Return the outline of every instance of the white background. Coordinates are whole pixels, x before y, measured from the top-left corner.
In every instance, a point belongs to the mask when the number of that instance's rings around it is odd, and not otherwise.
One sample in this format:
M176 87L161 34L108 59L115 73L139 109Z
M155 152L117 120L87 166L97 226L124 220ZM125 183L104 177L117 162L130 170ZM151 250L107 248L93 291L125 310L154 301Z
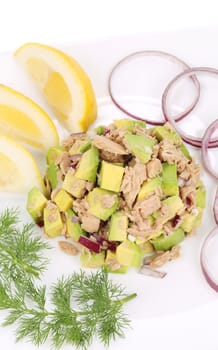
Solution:
M203 26L213 26L217 24L217 9L218 5L216 0L116 0L7 0L0 0L0 51L12 50L27 41L38 41L46 43L70 43L77 40L116 35L134 33L153 30L162 30L188 27Z
M160 30L171 30L192 27L218 26L218 4L216 0L199 1L191 0L151 0L147 1L131 0L112 0L108 1L100 0L33 0L0 0L0 52L12 51L27 41L36 41L45 43L66 44L77 41L135 33ZM206 307L196 312L195 322L191 323L185 313L177 317L177 323L171 322L171 328L167 330L166 327L160 328L161 319L158 323L158 334L154 333L147 337L143 324L137 323L137 331L130 333L129 338L132 348L148 349L178 350L182 349L191 350L218 350L218 337L215 333L218 326L218 311L210 315ZM144 344L137 345L137 335L145 333L145 340ZM218 39L214 38L214 46ZM21 343L17 348L22 349ZM155 319L150 321L154 323ZM150 343L152 338L154 342Z

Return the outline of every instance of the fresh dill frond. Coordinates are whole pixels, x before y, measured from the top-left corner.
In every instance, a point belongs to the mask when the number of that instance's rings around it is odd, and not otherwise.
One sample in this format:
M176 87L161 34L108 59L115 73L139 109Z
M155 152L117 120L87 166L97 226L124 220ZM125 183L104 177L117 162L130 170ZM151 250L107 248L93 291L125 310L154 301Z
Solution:
M135 294L127 295L122 286L113 283L108 277L107 271L103 269L88 275L82 271L73 274L67 278L63 277L52 287L52 302L55 307L55 313L52 320L62 325L61 332L61 344L66 343L77 345L81 345L82 340L84 342L83 346L90 344L94 336L98 335L99 339L107 347L111 340L115 340L118 337L124 336L124 330L129 326L130 322L122 310L123 304L137 295ZM60 331L57 329L57 334L53 333L54 337L54 346L59 348L60 344L58 340ZM64 315L64 325L60 320ZM71 332L67 331L69 327L72 327ZM73 318L73 328L71 320Z
M7 310L7 315L2 326L15 325L16 341L25 339L38 346L49 340L52 348L59 349L64 345L71 345L78 349L87 350L96 335L102 343L107 346L118 337L123 337L125 329L129 326L130 322L123 312L123 304L137 296L135 293L127 295L124 288L120 285L113 283L108 277L108 272L104 269L88 274L81 270L67 277L63 276L59 279L49 288L39 282L48 261L43 254L48 246L42 239L34 235L33 225L28 224L19 229L17 223L19 215L16 210L6 210L0 217L0 310Z
M119 288L115 298L110 298L111 290L116 289L116 285L109 280L106 272L101 270L91 274L86 274L82 271L75 273L68 277L62 277L51 287L50 293L46 292L46 286L37 287L32 281L28 287L28 282L25 283L23 288L19 285L17 289L12 293L3 286L0 285L0 309L8 309L8 315L3 324L4 326L15 324L16 328L16 340L19 341L25 339L38 346L49 340L52 348L59 349L64 345L71 345L81 349L87 349L90 345L94 337L98 336L99 340L107 347L113 339L114 340L119 337L124 337L124 332L129 326L130 322L122 310L123 304L136 296L136 294L126 295ZM46 304L50 304L50 309L46 309ZM85 296L84 300L80 299L81 294ZM85 285L80 285L83 280ZM88 285L88 293L85 292Z
M9 240L11 235L12 234L16 231L16 227L19 221L19 213L18 209L14 208L10 209L7 209L3 212L0 215L0 237L2 240L3 236L5 240L8 237Z
M42 273L47 268L48 261L44 254L44 250L49 248L48 244L43 241L41 237L34 235L33 231L34 225L32 224L26 224L21 228L19 228L18 221L18 211L13 209L7 209L0 217L0 272L1 280L5 276L7 280L11 280L16 283L21 282L28 275L29 279L35 277L40 278Z

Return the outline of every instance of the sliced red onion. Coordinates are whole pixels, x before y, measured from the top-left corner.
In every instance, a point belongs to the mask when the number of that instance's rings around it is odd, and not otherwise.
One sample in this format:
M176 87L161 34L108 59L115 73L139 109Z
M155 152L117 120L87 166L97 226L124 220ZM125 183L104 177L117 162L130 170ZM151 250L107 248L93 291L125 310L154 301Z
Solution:
M71 221L74 223L78 223L79 222L79 218L76 216L72 216Z
M175 228L179 227L180 223L181 224L182 219L177 213L174 218L172 220L172 224L173 228Z
M92 251L96 253L99 253L100 251L100 245L99 243L94 241L87 237L82 235L80 235L78 242L85 247Z
M99 243L102 248L111 250L111 251L115 252L117 247L117 243L114 241L110 241L99 235L95 233L91 234L91 236L93 236L95 240Z
M212 269L218 266L217 261L215 262L211 261L218 256L217 252L218 250L218 226L212 230L206 238L202 246L201 250L200 259L202 271L209 285L217 292L218 292L218 269L214 270ZM211 251L211 247L214 253L214 255ZM217 276L214 276L214 272L215 274Z
M209 173L211 175L217 179L218 179L218 172L216 173L214 169L212 167L210 163L210 161L208 153L208 149L212 134L214 133L217 128L218 130L218 119L216 119L207 129L203 137L202 142L202 160L205 168Z
M139 274L140 273L144 275L153 277L158 278L163 278L165 277L167 273L166 272L153 269L150 267L146 265L142 265L139 270Z
M103 135L106 135L110 133L110 130L109 129L105 129L103 133Z
M149 50L146 50L135 52L125 57L116 64L110 73L108 81L108 88L109 94L114 104L123 112L129 116L137 120L141 120L145 121L149 124L154 125L163 125L165 122L165 120L155 121L147 118L143 118L139 115L134 114L129 111L125 108L119 103L114 95L112 85L112 81L117 71L121 66L138 57L143 56L151 56L160 57L166 60L170 61L179 65L183 71L189 67L186 63L175 56L166 52L161 51ZM193 97L193 102L188 106L186 110L176 116L175 120L178 121L182 119L193 110L199 99L200 93L200 86L198 81L195 76L191 75L191 79L196 88L197 93L194 99Z
M202 138L189 135L183 131L182 131L181 127L179 127L174 117L171 116L169 111L168 98L173 88L178 81L185 77L193 77L193 74L200 73L205 73L215 75L218 77L218 70L213 68L207 67L196 67L194 68L190 68L179 74L171 80L171 81L166 87L162 96L162 110L166 121L168 121L172 124L174 128L180 135L184 141L193 146L200 148L202 143ZM218 145L218 139L216 138L209 141L208 146L210 148L217 147ZM193 110L197 103L196 103L190 111Z
M218 186L217 189L215 197L213 209L214 213L214 217L217 224L218 226Z

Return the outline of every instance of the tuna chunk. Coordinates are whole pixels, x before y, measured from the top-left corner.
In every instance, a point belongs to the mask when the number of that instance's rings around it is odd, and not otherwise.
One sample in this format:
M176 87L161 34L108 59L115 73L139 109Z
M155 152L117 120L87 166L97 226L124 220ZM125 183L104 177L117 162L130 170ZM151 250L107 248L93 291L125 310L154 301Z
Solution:
M89 207L88 202L84 199L76 199L75 201L74 199L73 206L73 210L77 213L80 220L81 221L83 216L87 213Z
M129 166L125 168L125 171L122 184L121 186L121 190L123 193L124 198L129 208L132 208L132 206L136 198L142 184L145 180L147 176L146 175L146 166L138 161L139 160L135 160L134 163Z
M147 198L142 200L136 203L135 207L134 205L133 214L134 212L136 216L138 212L139 214L140 212L140 216L145 219L146 218L153 213L159 209L160 209L161 205L161 202L159 196L155 194L154 194Z
M60 169L65 176L67 172L71 166L71 162L70 155L68 152L63 152L60 158L59 164L60 168Z
M160 142L160 146L159 153L158 155L160 160L169 163L178 163L181 158L181 154L178 150L174 145L172 141L168 139L165 139Z
M116 128L111 128L110 130L105 136L112 141L113 141L121 145L122 146L124 146L123 140L124 136L125 135L127 131L125 130L120 129L115 127Z
M96 135L93 139L93 145L99 149L102 150L112 153L116 155L126 155L129 153L124 147L117 143L104 136L102 136Z
M102 196L101 199L101 204L102 208L106 208L104 209L110 208L115 204L116 196L116 195L113 196L106 194Z
M126 156L118 154L111 153L107 151L103 150L100 150L100 158L103 160L113 163L122 163L126 160L125 159Z
M81 226L85 231L90 233L97 232L99 229L100 223L100 219L90 214L88 214L86 213L82 218L81 220L82 222Z
M192 186L184 186L180 188L180 195L184 203L186 203L186 206L190 208L190 209L194 206L196 205L196 191L194 187Z
M184 168L182 172L181 172L179 176L184 180L188 180L190 184L195 185L197 184L200 179L200 172L201 170L199 165L197 165L193 160L191 163L187 163Z
M62 144L67 148L68 151L74 143L78 140L83 141L81 140L85 140L87 136L85 132L80 132L82 133L73 133L68 136L63 142Z
M81 227L86 231L90 233L97 232L99 229L100 223L100 219L99 219L92 215L88 213L88 210L89 206L86 200L84 199L78 199L73 201L73 208L74 210L77 214L81 223Z
M146 239L150 236L157 233L162 227L162 225L157 226L157 225L152 226L150 220L146 219L145 218L143 222L142 218L141 221L136 224L131 225L128 229L127 232L133 236L134 236L139 239ZM146 228L146 224L147 222L147 226Z
M162 171L162 166L161 161L157 158L155 159L154 159L148 162L146 166L147 168L147 175L149 178L153 178L160 174Z
M180 247L178 246L174 246L172 249L164 252L161 251L156 254L151 261L149 265L153 268L158 268L162 266L166 263L172 260L177 259L180 255Z

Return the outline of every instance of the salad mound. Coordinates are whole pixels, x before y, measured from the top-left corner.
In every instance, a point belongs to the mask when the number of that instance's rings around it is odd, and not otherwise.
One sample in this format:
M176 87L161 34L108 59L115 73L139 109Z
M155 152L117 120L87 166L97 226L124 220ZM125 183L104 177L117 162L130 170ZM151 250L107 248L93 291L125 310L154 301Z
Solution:
M140 267L143 263L155 269L168 261L179 256L179 243L200 225L203 209L205 205L205 188L200 178L200 167L191 156L188 150L177 133L173 130L168 122L163 126L147 128L145 122L125 119L118 119L108 126L100 126L89 132L71 134L60 146L50 148L47 154L47 167L45 177L45 182L47 189L46 197L35 187L28 193L27 208L34 221L44 228L45 234L49 237L65 236L69 240L80 250L81 263L83 267L97 267L105 265L112 272L126 272L129 267Z

